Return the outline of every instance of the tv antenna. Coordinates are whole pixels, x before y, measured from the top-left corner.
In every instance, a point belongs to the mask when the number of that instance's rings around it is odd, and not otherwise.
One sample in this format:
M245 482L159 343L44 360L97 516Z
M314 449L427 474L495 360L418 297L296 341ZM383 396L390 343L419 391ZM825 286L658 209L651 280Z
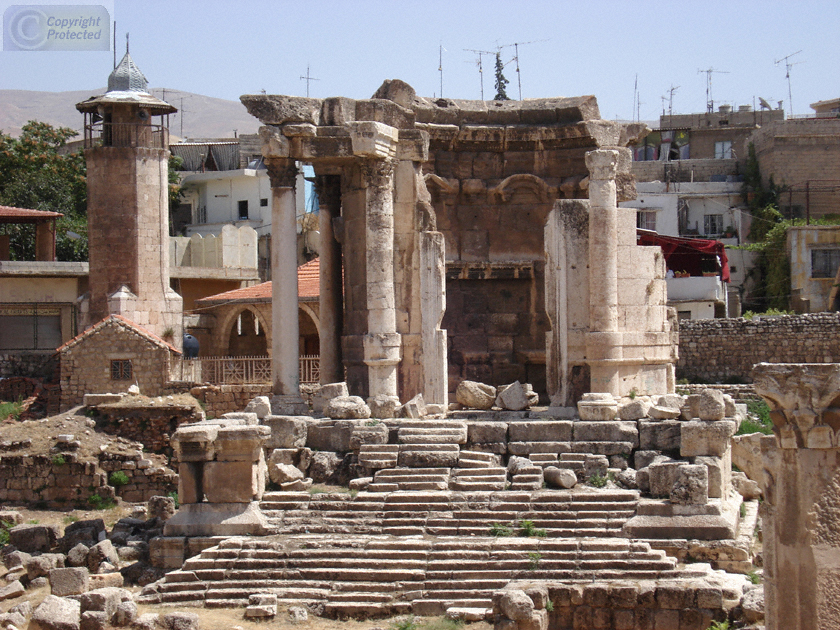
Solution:
M793 63L789 60L796 55L801 53L803 51L801 50L774 61L777 66L784 61L786 69L786 77L788 85L789 97L789 103L790 115L793 116L792 94L790 72L792 67L803 62L797 62Z
M439 66L438 71L440 75L440 97L443 98L443 72L442 57L442 53L445 49L440 44L439 49Z
M463 49L467 52L471 52L478 55L477 61L475 62L478 68L480 77L480 82L481 86L480 88L481 100L484 101L483 78L483 55L496 55L496 51L487 51L471 49Z
M663 107L663 117L665 113L665 106L664 104L667 98L668 104L668 114L670 118L673 114L673 97L675 93L680 87L671 85L668 91L668 96L661 96Z
M498 47L498 51L500 51L504 48L510 47L514 47L514 58L510 61L514 61L516 65L517 79L518 84L519 100L522 101L521 75L519 59L518 46L523 45L521 46L548 41L548 39L543 39L541 40L534 40L526 42L518 42Z
M636 72L634 83L633 105L632 109L632 113L635 117L635 122L639 122L640 98L638 87L638 75Z
M704 70L698 68L698 73L702 73L706 74L706 95L707 113L714 113L714 103L712 93L712 73L728 74L728 71L720 71L711 67Z
M306 97L308 98L310 94L309 91L309 86L311 81L316 81L321 79L315 78L310 76L310 67L308 63L306 74L305 76L300 76L300 80L306 80Z

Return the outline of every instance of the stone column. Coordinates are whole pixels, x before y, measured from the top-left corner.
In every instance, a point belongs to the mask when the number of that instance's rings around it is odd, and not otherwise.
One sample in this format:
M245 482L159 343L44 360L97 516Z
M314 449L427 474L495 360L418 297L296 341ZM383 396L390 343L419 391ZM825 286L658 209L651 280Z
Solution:
M341 349L341 339L343 328L342 259L341 246L333 230L333 219L341 215L341 178L337 175L321 175L316 177L316 184L319 200L319 247L320 267L319 271L320 289L320 325L319 329L320 345L320 384L326 384L344 381L344 374Z
M761 447L765 473L765 500L761 508L764 538L764 557L765 621L767 630L833 630L840 627L840 364L775 364L761 363L753 369L754 388L770 405L774 436L762 438Z
M273 385L272 412L279 415L297 415L306 413L308 409L300 395L299 380L299 338L297 260L297 233L295 191L297 169L294 160L269 158L266 162L272 189L272 234L271 251L272 285L272 377Z
M367 247L366 256L366 296L368 315L368 331L364 339L364 362L368 366L370 399L380 398L376 407L381 409L386 398L398 405L397 367L401 357L401 337L396 331L395 293L394 286L394 233L393 178L396 161L392 159L366 160L362 166L362 175L366 190L365 230Z
M619 361L622 355L621 340L618 324L618 310L617 253L618 249L616 187L615 181L619 152L612 150L596 150L586 153L586 165L590 172L589 195L590 206L589 227L589 298L590 310L589 333L587 337L587 360L591 367L591 392L608 392L619 396Z

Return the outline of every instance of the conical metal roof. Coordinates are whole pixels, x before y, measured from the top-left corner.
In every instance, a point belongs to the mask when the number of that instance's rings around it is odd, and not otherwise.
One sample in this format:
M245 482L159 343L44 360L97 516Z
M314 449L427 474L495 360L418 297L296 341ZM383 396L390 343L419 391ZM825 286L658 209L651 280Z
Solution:
M110 75L108 79L108 92L116 91L147 92L148 82L146 78L132 59L127 51L120 62Z

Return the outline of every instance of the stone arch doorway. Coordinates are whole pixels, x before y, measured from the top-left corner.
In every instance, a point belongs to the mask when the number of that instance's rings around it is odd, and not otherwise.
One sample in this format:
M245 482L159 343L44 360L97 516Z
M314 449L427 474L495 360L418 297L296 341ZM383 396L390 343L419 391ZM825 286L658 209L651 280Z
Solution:
M305 304L301 304L298 312L299 322L299 351L301 356L320 356L320 344L319 325L318 318L314 311Z
M233 318L228 336L227 356L268 356L268 343L264 324L256 313L250 309L246 308L241 311Z

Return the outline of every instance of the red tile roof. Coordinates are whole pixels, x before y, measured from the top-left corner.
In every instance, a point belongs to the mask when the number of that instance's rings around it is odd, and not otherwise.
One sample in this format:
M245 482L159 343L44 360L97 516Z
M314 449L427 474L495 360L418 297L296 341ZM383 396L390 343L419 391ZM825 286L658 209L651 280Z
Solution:
M45 221L50 219L65 216L61 213L49 211L43 211L6 206L0 205L0 222L5 223L10 223L23 222L28 223Z
M270 302L272 295L272 284L271 281L252 286L228 291L196 300L197 303L205 304ZM298 296L300 300L308 300L317 299L320 294L319 271L319 259L316 258L298 268Z
M112 314L107 316L60 346L56 350L57 353L77 344L81 340L113 322L127 328L133 332L160 346L164 347L177 354L182 354L179 350L167 342L151 332L130 320L118 314Z

